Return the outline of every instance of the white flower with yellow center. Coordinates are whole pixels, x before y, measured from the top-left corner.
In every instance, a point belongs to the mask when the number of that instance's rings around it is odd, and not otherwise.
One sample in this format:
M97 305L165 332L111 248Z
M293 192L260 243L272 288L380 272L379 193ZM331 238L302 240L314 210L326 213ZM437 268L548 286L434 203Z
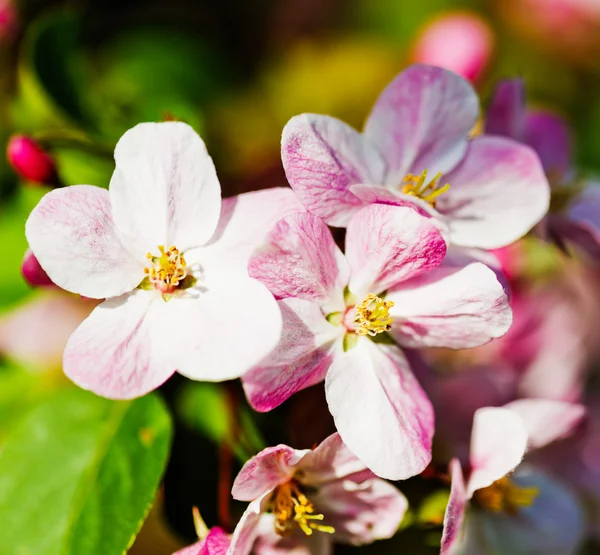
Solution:
M82 387L109 398L133 398L158 387L176 371L193 379L217 381L238 377L271 350L281 335L281 317L276 303L264 285L248 277L246 266L251 249L281 216L300 209L290 190L276 189L248 194L222 201L220 187L213 163L201 138L187 125L179 122L143 123L126 132L115 148L116 167L108 190L83 184L52 191L43 198L27 220L26 233L32 251L54 283L66 290L91 298L105 299L71 336L64 353L65 374Z

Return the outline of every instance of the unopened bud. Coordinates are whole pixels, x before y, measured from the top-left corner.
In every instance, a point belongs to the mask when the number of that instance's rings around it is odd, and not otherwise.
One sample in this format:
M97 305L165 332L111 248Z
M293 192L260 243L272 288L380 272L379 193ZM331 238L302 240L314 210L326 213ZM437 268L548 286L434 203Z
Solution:
M22 263L21 272L26 282L30 285L35 287L46 286L56 286L43 269L32 251L28 249L26 252Z
M492 54L493 46L493 33L485 20L473 14L460 12L441 16L425 27L417 39L413 48L412 61L441 67L453 71L471 81L475 81L481 75L488 65Z
M58 181L55 163L51 156L32 138L22 135L14 135L9 141L7 149L7 158L9 162L18 174L23 178L36 183L54 185L58 185Z

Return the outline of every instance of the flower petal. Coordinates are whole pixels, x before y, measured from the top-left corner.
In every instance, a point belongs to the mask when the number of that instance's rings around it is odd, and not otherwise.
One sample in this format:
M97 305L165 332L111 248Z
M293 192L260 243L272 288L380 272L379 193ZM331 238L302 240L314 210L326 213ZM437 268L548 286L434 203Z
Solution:
M143 252L137 261L122 244L111 215L111 207L108 191L97 187L81 185L51 191L45 195L31 213L26 224L26 236L32 251L44 270L55 284L68 291L92 298L103 298L117 296L130 291L138 285L144 277Z
M527 431L523 422L519 415L507 408L497 407L485 407L477 410L474 417L471 441L471 451L470 455L471 473L467 486L467 492L469 499L476 490L487 487L513 470L521 461L525 453L527 445Z
M233 533L230 546L226 555L250 555L255 541L259 532L259 526L262 516L265 514L270 495L270 491L250 503L240 519Z
M96 308L71 336L65 348L63 363L65 374L79 386L104 397L116 399L129 399L146 394L165 382L176 371L176 362L171 354L172 345L164 341L164 331L170 318L169 307L155 293L139 290L131 294L107 300Z
M388 291L387 299L394 302L394 306L390 309L390 314L394 319L390 333L401 345L409 347L439 347L462 348L479 346L505 334L509 328L512 321L512 314L505 291L493 271L483 264L477 262L461 267L441 266L423 275L403 283Z
M504 80L499 83L496 88L486 116L485 129L486 134L503 136L522 142L524 137L526 120L525 107L525 89L523 80L521 78Z
M268 236L267 245L254 253L249 262L249 272L251 276L265 284L277 298L295 297L316 302L326 306L329 311L344 310L343 291L348 282L348 266L342 253L335 243L329 230L322 220L308 213L291 215L279 221Z
M338 433L334 433L324 440L314 449L308 452L298 466L302 471L302 482L313 486L343 479L366 470L366 465L352 453L343 442ZM367 470L367 477L373 477L371 473Z
M273 490L279 485L287 481L292 477L299 462L309 450L297 450L282 444L277 446L264 449L245 463L235 480L232 489L232 496L236 499L242 501L252 501Z
M279 301L283 323L280 342L271 353L256 366L242 376L242 381L247 398L254 409L260 411L268 411L278 406L298 391L322 381L331 363L333 355L333 342L343 331L328 322L317 304L299 299L290 298Z
M377 475L394 480L405 479L421 472L431 460L431 444L433 432L433 408L411 371L402 353L396 346L378 345L362 337L355 347L335 358L326 377L326 398L338 431L345 445ZM357 407L361 407L361 417L357 418Z
M335 541L357 545L371 543L376 540L390 538L395 534L408 508L408 503L405 497L397 488L383 480L374 477L360 482L349 480L341 480L329 483L319 488L316 495L312 496L311 500L315 506L315 511L325 516L324 523L335 528Z
M388 165L386 186L398 186L407 173L419 174L426 168L430 175L449 172L462 158L467 148L469 133L477 121L479 106L477 95L469 83L458 75L437 67L422 65L413 65L398 75L380 95L366 123L364 133L382 152Z
M147 252L155 252L159 245L169 246L174 245L181 251L205 244L214 233L219 219L221 198L220 186L213 163L202 140L189 125L181 122L164 122L160 123L142 123L129 130L121 137L115 149L116 168L110 183L110 192L114 221L121 232L136 241L143 255Z
M348 226L346 238L346 257L352 273L349 288L360 300L369 292L377 294L407 279L421 274L438 266L442 261L446 252L446 244L438 229L425 217L410 208L376 204L361 209L352 219Z
M520 238L542 219L549 207L550 189L541 164L534 151L509 139L499 137L485 136L472 140L463 162L444 178L450 185L450 189L438 198L436 206L439 212L446 216L451 233L451 242L461 246L489 249L505 246Z
M230 264L232 272L246 272L250 256L255 248L263 245L267 238L268 234L279 220L291 214L305 211L304 207L290 188L278 187L250 192L224 199L221 205L221 213L217 228L209 243L202 248L199 257L203 260L210 258L217 258L221 264Z
M527 430L529 449L538 449L558 440L563 439L573 434L586 416L586 408L582 405L555 400L541 399L518 399L504 406L513 411L521 417Z
M282 142L282 160L288 181L308 211L325 220L329 225L344 227L349 219L363 203L348 190L353 184L368 183L378 184L383 183L385 172L385 163L376 149L356 130L337 119L327 116L312 114L302 114L292 118L283 129Z
M536 468L520 466L510 478L521 488L536 488L539 493L531 506L521 508L516 516L478 511L470 512L465 522L465 541L465 553L498 553L516 555L564 555L576 553L584 540L586 520L584 512L571 491L559 482ZM476 540L477 546L472 545Z
M277 303L265 286L255 280L248 278L241 279L223 274L210 278L220 283L206 281L207 290L199 292L197 298L188 298L181 302L168 301L174 305L169 317L172 330L171 348L177 351L178 372L190 379L208 381L222 381L239 377L255 365L275 348L281 337L281 314Z
M546 173L552 176L562 176L571 169L572 159L572 148L570 131L565 121L559 116L550 112L537 111L527 114L525 125L524 142L532 148L538 155Z
M463 532L462 527L467 506L467 499L463 474L459 459L453 459L450 463L449 468L451 476L451 487L449 500L445 511L440 555L455 555Z
M205 538L173 554L174 555L226 555L226 554L231 542L229 535L222 529L218 527L213 527Z

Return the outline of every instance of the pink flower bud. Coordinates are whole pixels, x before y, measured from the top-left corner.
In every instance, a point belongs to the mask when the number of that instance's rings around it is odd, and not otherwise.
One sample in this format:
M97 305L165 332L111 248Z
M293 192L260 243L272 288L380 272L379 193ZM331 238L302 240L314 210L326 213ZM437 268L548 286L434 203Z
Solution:
M425 27L418 37L413 47L412 61L438 66L455 72L472 81L476 80L483 72L489 63L493 48L493 37L491 29L485 20L473 14L462 13L446 14L436 19Z
M0 43L6 40L9 40L15 37L18 29L18 16L15 4L12 0L0 0Z
M55 286L55 285L43 269L32 251L28 249L26 252L22 263L21 272L26 282L30 285L35 287L42 286Z
M14 135L9 141L7 149L7 158L9 162L21 177L30 181L38 183L57 185L57 175L54 160L42 148L35 140L23 135Z

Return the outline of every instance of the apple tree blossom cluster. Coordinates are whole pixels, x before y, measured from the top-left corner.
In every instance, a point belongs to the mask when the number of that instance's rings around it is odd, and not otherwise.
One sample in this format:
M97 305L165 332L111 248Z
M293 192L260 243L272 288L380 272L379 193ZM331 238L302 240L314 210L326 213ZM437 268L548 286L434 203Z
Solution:
M289 185L222 198L217 171L202 139L184 122L141 123L124 134L114 149L115 169L108 187L81 185L55 188L41 199L26 221L28 251L22 270L30 282L49 283L99 303L68 340L63 357L64 374L80 387L110 399L134 399L157 389L176 372L192 380L212 382L240 379L247 401L258 412L268 413L311 386L321 388L335 430L310 450L281 444L267 447L245 462L233 483L231 496L248 507L232 529L203 528L198 542L178 553L188 555L331 554L335 543L361 545L392 537L413 511L403 493L404 481L419 475L449 491L439 546L442 554L574 554L587 536L600 531L594 510L600 510L600 470L583 463L597 437L592 404L583 398L584 362L572 353L583 353L583 315L570 313L563 294L540 287L529 291L520 285L516 242L526 235L590 263L600 258L600 186L579 173L573 161L567 124L552 112L528 111L522 80L500 82L486 112L469 82L446 69L415 64L398 75L381 93L360 131L329 115L304 113L294 116L282 130L281 159ZM447 362L460 372L436 371ZM14 149L34 148L21 142Z

